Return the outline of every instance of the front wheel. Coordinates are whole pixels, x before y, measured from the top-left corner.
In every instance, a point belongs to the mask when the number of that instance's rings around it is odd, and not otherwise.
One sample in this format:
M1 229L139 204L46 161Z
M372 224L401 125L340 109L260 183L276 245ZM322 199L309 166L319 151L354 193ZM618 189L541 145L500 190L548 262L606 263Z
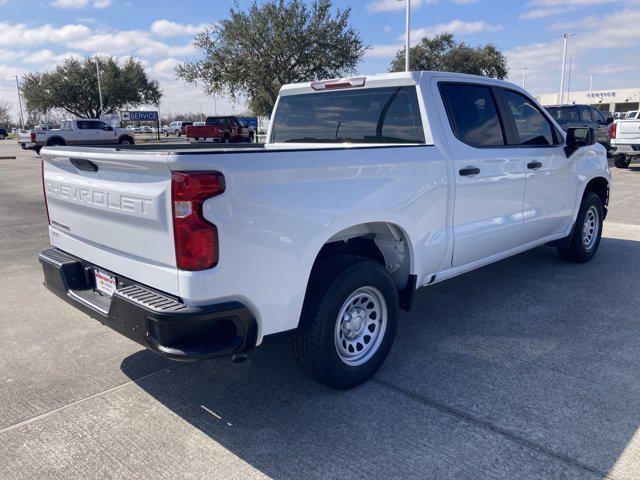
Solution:
M615 165L617 168L621 168L623 169L628 168L631 162L631 156L626 155L616 155L614 161L615 161Z
M316 380L334 389L346 389L354 387L372 377L385 360L390 350L396 334L399 311L397 290L390 276L382 265L369 259L348 254L330 258L314 269L309 285L299 326L293 341L295 355L302 370Z
M602 202L599 196L593 192L588 192L584 197L579 211L573 231L570 243L568 247L558 248L559 255L565 260L580 263L586 262L590 260L594 257L598 249L602 233L603 219L604 219Z

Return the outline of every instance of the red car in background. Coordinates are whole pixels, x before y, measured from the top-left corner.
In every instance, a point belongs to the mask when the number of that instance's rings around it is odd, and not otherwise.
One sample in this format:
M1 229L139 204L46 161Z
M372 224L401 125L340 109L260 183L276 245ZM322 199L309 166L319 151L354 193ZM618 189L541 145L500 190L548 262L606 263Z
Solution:
M207 118L204 126L195 126L191 125L186 128L186 137L191 141L210 141L224 143L249 142L253 142L254 133L251 128L241 122L237 116L214 116Z

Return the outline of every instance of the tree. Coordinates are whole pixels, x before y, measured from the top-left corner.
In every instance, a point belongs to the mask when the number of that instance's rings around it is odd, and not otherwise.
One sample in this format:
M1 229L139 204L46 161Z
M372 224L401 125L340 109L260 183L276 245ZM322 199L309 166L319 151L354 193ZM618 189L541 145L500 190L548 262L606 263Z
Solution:
M426 70L443 71L472 74L503 79L507 76L507 61L505 56L498 48L491 44L473 47L463 42L456 41L452 33L442 33L431 38L427 37L422 38L419 44L410 48L410 69L414 71ZM392 62L389 71L403 71L405 67L405 48L403 48Z
M309 7L302 0L268 0L259 4L255 1L246 11L241 11L238 2L231 8L229 16L195 37L195 44L203 53L203 60L181 62L176 71L179 77L190 83L202 83L207 94L227 94L236 99L239 95L248 97L250 111L258 115L270 115L280 88L283 84L344 76L354 71L367 48L363 43L358 32L349 24L350 8L332 13L332 0L315 0Z
M11 114L10 110L9 103L5 101L0 101L0 127L9 127L11 123Z
M117 57L103 57L99 59L104 111L100 112L100 107L95 58L79 59L70 56L60 65L50 72L39 72L27 74L23 77L21 89L28 112L45 112L59 108L77 117L92 118L99 118L102 114L115 113L126 105L135 106L148 104L157 105L162 95L158 82L148 78L142 64L137 60L130 58L121 63Z

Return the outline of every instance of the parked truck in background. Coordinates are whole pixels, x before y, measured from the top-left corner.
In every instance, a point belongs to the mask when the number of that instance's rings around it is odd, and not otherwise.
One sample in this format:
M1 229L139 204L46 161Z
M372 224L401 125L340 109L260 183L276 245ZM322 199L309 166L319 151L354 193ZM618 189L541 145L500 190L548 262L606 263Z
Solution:
M606 116L597 109L589 105L581 105L570 105L548 106L545 107L563 129L582 127L593 128L596 134L596 141L601 144L608 150L610 150L610 141L609 126L612 122L614 118Z
M66 120L61 123L60 129L34 129L29 134L31 142L22 148L33 148L38 154L44 146L69 146L123 144L135 144L134 136L130 129L113 127L101 120L91 119L76 119L74 120ZM21 145L23 144L21 137Z
M632 161L636 161L640 155L640 119L618 119L610 126L610 132L613 157L617 168L628 168Z
M241 122L239 118L235 116L213 116L207 118L204 126L198 126L192 125L186 128L186 137L191 141L209 141L223 143L229 143L252 142L255 134L246 123Z
M275 334L292 331L293 349L300 367L313 378L334 388L350 388L371 377L389 354L400 319L399 309L410 310L416 288L429 286L540 245L555 245L563 259L585 263L597 253L608 203L610 179L605 149L596 143L593 128L568 128L565 133L547 112L522 88L500 80L440 72L404 72L283 86L274 110L266 145L149 145L101 148L61 147L43 149L43 181L52 247L40 254L46 286L61 298L129 338L171 359L192 360L230 354L242 355Z

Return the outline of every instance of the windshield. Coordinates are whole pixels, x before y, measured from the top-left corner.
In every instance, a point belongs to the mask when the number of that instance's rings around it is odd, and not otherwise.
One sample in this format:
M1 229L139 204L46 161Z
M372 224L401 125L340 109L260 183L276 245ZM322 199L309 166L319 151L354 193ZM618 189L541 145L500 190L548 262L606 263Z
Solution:
M273 124L271 142L304 143L424 143L425 139L415 87L387 87L359 90L348 90L286 96L280 98Z
M551 107L546 109L559 124L565 124L578 122L580 121L578 115L577 109L574 107Z

